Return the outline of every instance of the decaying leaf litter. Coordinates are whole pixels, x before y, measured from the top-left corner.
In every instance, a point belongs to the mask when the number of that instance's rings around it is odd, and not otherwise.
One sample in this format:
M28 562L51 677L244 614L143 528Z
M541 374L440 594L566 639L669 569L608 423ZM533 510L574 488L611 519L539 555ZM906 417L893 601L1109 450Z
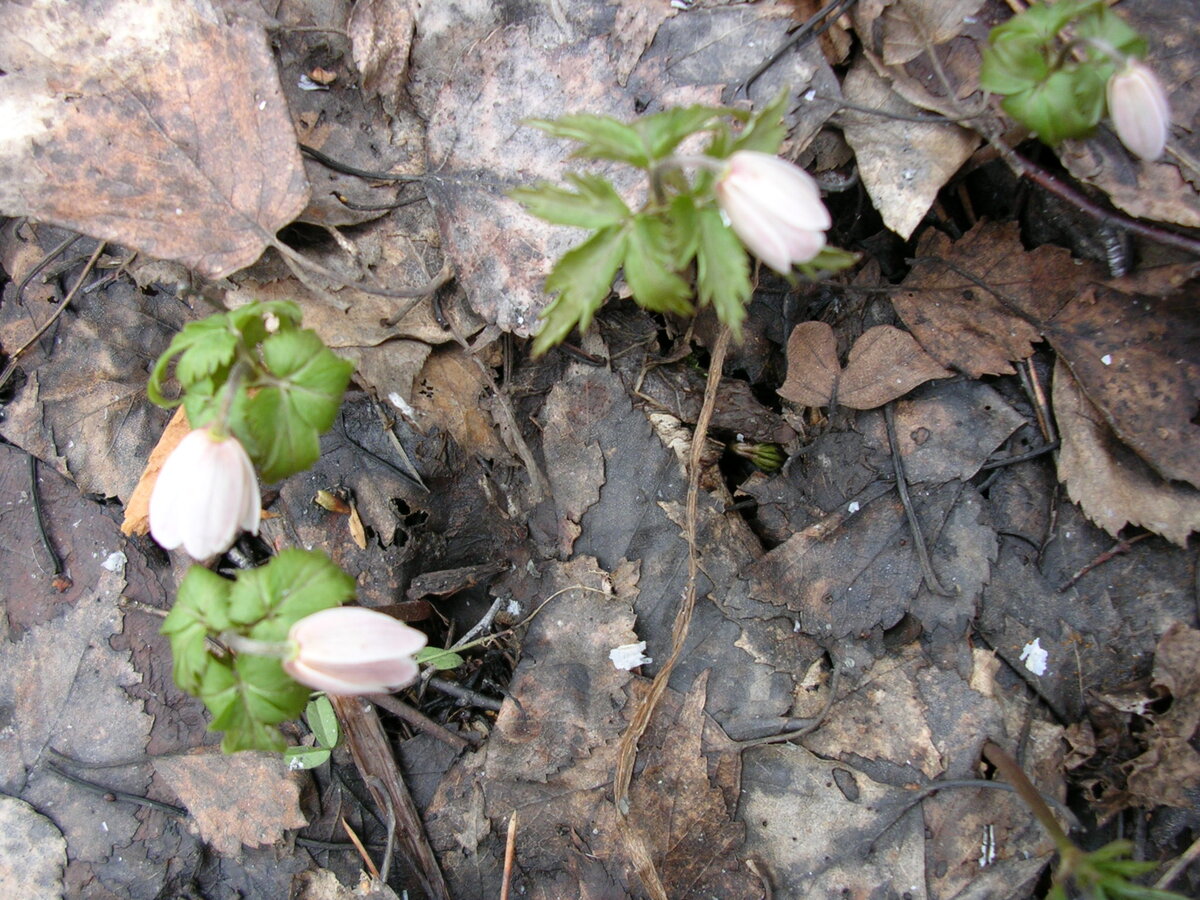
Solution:
M666 896L1042 896L1052 844L1013 794L937 783L987 779L983 742L1006 746L1046 796L1068 801L1096 845L1123 830L1162 871L1196 839L1197 560L1188 535L1199 526L1195 255L1113 227L1121 210L1152 228L1194 227L1198 36L1182 3L1119 5L1150 42L1176 114L1178 156L1153 164L1132 161L1107 130L1052 152L1019 143L1041 174L1062 165L1101 220L1028 180L1016 181L977 132L936 119L978 113L978 46L1009 8L1001 2L834 4L845 16L744 85L817 3L452 3L138 4L115 1L76 10L45 3L6 7L0 96L9 130L0 156L4 286L0 344L13 366L4 389L4 692L5 888L27 896L341 896L387 854L389 822L401 822L387 890L452 897L499 896L508 830L515 829L514 890L550 898ZM316 466L269 491L261 542L242 542L224 565L247 565L284 546L319 546L357 579L358 596L452 643L494 608L493 631L520 628L466 654L467 664L401 700L453 734L371 704L340 705L357 743L314 772L288 772L278 757L218 754L200 706L175 688L160 624L181 570L147 538L117 525L168 418L145 398L146 372L180 326L209 309L255 299L300 301L308 325L357 366L357 379ZM612 301L573 353L528 358L550 263L575 237L526 215L505 191L570 169L569 150L521 123L571 110L629 118L673 105L768 101L788 89L789 154L825 177L838 243L864 254L858 269L827 282L795 286L762 271L742 343L730 346L703 443L692 443L718 341L715 320L671 321ZM627 730L671 651L676 610L690 592L696 605L668 685L631 757ZM644 640L650 661L634 672L614 668L609 651ZM775 472L745 462L757 446L779 443L788 462ZM391 178L363 177L319 163L322 156ZM36 263L72 234L84 233L37 274ZM77 280L69 307L37 336ZM424 296L448 266L455 282ZM636 762L624 791L613 774ZM1190 870L1172 886L1196 892Z

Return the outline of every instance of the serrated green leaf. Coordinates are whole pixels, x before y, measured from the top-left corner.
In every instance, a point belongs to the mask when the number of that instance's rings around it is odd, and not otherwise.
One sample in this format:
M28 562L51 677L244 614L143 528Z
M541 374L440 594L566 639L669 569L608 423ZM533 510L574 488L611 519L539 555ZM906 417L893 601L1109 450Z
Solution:
M694 195L684 193L671 198L670 215L673 227L674 249L675 256L674 267L676 271L682 271L692 262L698 250L700 238L699 222Z
M788 91L784 90L779 93L776 98L753 115L733 141L732 150L750 150L775 155L787 134L783 119L789 99Z
M283 755L289 769L314 769L324 764L331 757L331 750L321 747L298 747L292 746L286 748Z
M527 208L533 215L555 224L596 229L624 222L630 215L630 211L620 196L609 182L599 176L571 173L565 178L578 189L573 191L547 183L530 188L519 188L510 192L511 196Z
M287 383L278 387L287 396L289 405L303 421L322 432L331 427L354 369L354 364L333 354L312 330L281 331L269 336L262 342L262 357L267 368L275 378Z
M632 227L629 231L624 262L624 275L635 300L642 306L653 311L689 315L693 310L691 302L692 286L674 271L674 255L668 229L665 223L657 217L639 215L634 218Z
M198 348L198 355L191 367L193 376L189 381L203 376L193 374L200 371L208 360L203 345L213 339L214 334L228 333L228 323L225 314L217 314L187 325L174 336L167 349L157 360L151 372L147 387L148 397L157 405L171 408L180 404L181 400L168 400L162 392L163 383L167 378L171 363L175 358L187 353L194 348ZM221 347L208 356L215 358L220 355ZM225 362L232 360L231 352ZM218 361L213 370L221 365Z
M341 605L354 597L355 580L335 564L323 552L290 548L283 551L264 566L240 572L229 593L228 611L231 622L249 627L249 636L262 641L280 641L285 639L293 623L299 619L324 609Z
M724 109L704 106L674 107L636 120L632 127L640 136L651 160L660 160L671 154L683 140L704 129L725 113Z
M527 124L540 129L555 137L577 141L583 145L572 155L579 157L626 162L640 168L647 168L650 162L646 147L637 131L632 127L610 117L587 114L573 114L552 120L538 119L528 120Z
M222 740L222 749L227 752L249 749L281 752L285 746L282 736L274 726L286 720L296 718L304 707L310 690L298 684L285 673L278 659L250 655L238 655L232 665L218 660L208 669L199 695L212 714L211 730L226 732Z
M306 422L291 406L285 393L278 387L263 388L246 400L244 407L246 425L249 433L245 435L231 425L231 430L242 442L265 483L278 481L313 465L320 456L319 431Z
M433 647L424 647L414 655L414 661L422 665L430 665L440 671L453 669L463 664L464 660L462 656L450 650Z
M247 346L255 346L266 338L270 332L266 329L265 316L272 315L279 319L279 330L293 330L301 325L302 313L298 305L290 301L267 301L250 303L232 310L228 314L231 327L241 333L243 340Z
M558 292L558 296L542 315L544 321L534 341L532 353L536 356L562 341L576 325L585 330L595 313L611 290L612 282L624 256L627 230L616 225L599 230L588 240L564 254L547 278L546 287L547 292Z
M728 326L736 339L741 338L741 326L746 314L745 305L749 302L752 292L747 254L741 244L722 220L716 207L707 207L698 211L700 241L697 256L697 290L701 305L713 304L720 321Z
M1121 53L1139 58L1144 57L1148 50L1148 45L1145 39L1133 29L1118 15L1106 6L1100 5L1092 12L1079 19L1075 26L1075 33L1080 38L1097 40L1111 46ZM1104 60L1115 66L1116 61L1104 54Z
M172 651L174 680L180 688L190 693L196 693L214 657L209 650L207 639L210 635L218 635L229 626L228 609L228 595L233 583L206 569L192 565L181 582L175 604L163 621L160 632L168 637Z
M328 697L322 695L309 702L306 708L305 717L312 732L321 747L331 749L337 746L341 739L339 723L336 714Z
M222 368L228 368L234 359L238 343L238 336L230 331L227 318L223 314L188 324L184 330L193 330L191 343L180 356L175 369L175 377L185 391L198 380L211 376Z

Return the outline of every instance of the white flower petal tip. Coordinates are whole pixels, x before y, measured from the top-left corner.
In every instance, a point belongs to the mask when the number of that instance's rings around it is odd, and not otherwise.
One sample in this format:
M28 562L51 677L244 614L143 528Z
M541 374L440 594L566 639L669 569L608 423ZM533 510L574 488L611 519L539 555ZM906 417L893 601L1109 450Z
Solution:
M309 687L337 695L387 693L407 686L417 677L419 669L412 656L425 646L427 639L423 633L385 614L360 607L340 607L323 610L298 620L290 629L288 637L296 649L293 657L283 662L284 669L292 678Z
M257 534L260 522L261 496L254 468L243 446L235 437L215 438L209 428L200 428L189 433L169 455L158 476L149 503L150 532L155 541L168 550L181 546L194 559L201 560L228 550L241 529Z
M1145 161L1153 161L1162 156L1168 138L1171 119L1169 104L1162 84L1149 68L1136 60L1130 60L1123 69L1112 76L1107 83L1107 98L1109 113L1118 136L1127 149Z
M735 233L750 252L777 271L787 275L795 264L811 261L825 245L825 232L832 225L830 216L820 197L820 191L814 179L800 167L770 154L743 150L732 154L715 186L719 206Z

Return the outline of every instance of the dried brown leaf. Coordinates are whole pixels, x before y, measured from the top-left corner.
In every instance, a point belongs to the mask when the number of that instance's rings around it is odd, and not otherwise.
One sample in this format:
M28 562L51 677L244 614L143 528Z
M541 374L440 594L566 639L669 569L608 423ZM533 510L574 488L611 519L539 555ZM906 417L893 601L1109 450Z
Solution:
M847 109L841 113L846 140L855 151L862 181L888 228L905 238L910 236L931 206L937 194L979 144L977 136L955 125L891 119ZM861 58L853 66L841 86L846 100L858 106L909 116L921 111L893 92L887 81L877 74L869 62Z
M64 896L63 876L67 863L67 846L62 834L52 822L24 801L15 797L3 796L0 800L0 894L15 898L47 898Z
M230 856L238 854L243 845L253 848L276 843L288 829L302 828L308 822L298 806L303 773L290 771L279 755L249 752L222 754L209 749L182 755L154 758L154 768L193 816L200 836L220 854Z
M203 0L114 0L84 5L38 0L28 4L4 4L0 9L0 49L6 75L0 82L0 118L6 122L5 140L0 145L0 210L11 216L28 216L130 246L160 258L177 259L211 277L222 277L255 261L280 228L295 218L308 200L308 187L272 55L261 26L240 19L227 24L221 12Z
M1200 487L1200 424L1194 418L1200 403L1200 317L1196 313L1194 297L1189 290L1164 298L1128 293L1094 285L1085 290L1045 327L1047 337L1114 432L1162 477L1189 482L1193 487Z
M415 26L415 10L412 0L362 0L354 5L348 25L353 47L353 57L362 79L362 90L369 95L378 95L387 113L394 115L404 95L412 40Z
M172 417L151 453L142 475L127 502L124 519L120 529L126 536L147 534L149 530L149 501L159 474L167 458L179 443L191 430L184 408L180 406Z
M1058 473L1071 499L1079 505L1090 519L1114 537L1129 523L1144 527L1182 546L1186 545L1189 533L1200 530L1200 491L1185 484L1163 480L1140 458L1118 440L1064 363L1060 361L1055 370L1052 401L1062 440L1058 463Z
M874 326L862 334L851 349L844 372L837 363L836 339L827 323L813 321L797 325L788 340L788 369L785 381L778 393L787 400L806 406L826 406L835 402L853 409L875 408L902 396L924 382L951 375L919 346L910 334L888 325Z

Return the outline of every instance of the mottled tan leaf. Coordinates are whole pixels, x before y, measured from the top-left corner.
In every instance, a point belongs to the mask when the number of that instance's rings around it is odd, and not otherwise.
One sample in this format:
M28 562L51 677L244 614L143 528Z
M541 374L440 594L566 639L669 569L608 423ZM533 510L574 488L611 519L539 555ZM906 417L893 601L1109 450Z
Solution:
M83 5L37 0L0 6L0 52L6 74L0 81L0 119L6 123L0 146L0 212L51 222L138 249L156 257L179 260L211 277L222 277L255 261L280 227L294 219L308 200L308 187L270 49L260 25L237 19L227 24L224 14L205 0L113 0Z
M242 752L228 755L208 749L182 755L155 758L155 771L178 797L194 819L200 836L220 854L230 856L238 854L243 846L254 848L272 844L281 839L287 830L304 827L308 821L299 808L300 786L305 773L290 771L281 757L273 754Z
M1052 401L1062 440L1057 471L1069 495L1098 526L1115 537L1127 524L1137 525L1159 534L1181 546L1186 545L1189 534L1200 529L1200 491L1185 484L1163 480L1141 459L1115 437L1102 415L1089 400L1065 364L1060 361L1055 370Z
M788 368L785 382L778 392L787 400L807 406L827 406L834 402L853 409L875 408L902 396L924 382L951 374L919 346L910 334L888 325L874 326L862 334L851 348L844 372L838 365L835 340L831 327L825 323L813 321L797 325L788 340Z
M847 109L841 113L845 137L855 152L862 181L888 228L905 238L909 237L924 217L941 189L980 143L977 136L955 125L926 123L892 119ZM853 66L843 82L843 92L847 101L859 106L907 116L918 113L919 109L898 96L866 60L860 59Z
M394 114L405 93L406 79L415 22L415 13L413 0L361 0L353 6L348 26L353 48L353 57L362 79L362 90L369 95L378 95L387 113Z
M62 834L52 822L24 801L15 797L3 796L0 800L0 893L7 897L18 898L45 898L62 897L64 893L62 879L67 862L67 846Z

